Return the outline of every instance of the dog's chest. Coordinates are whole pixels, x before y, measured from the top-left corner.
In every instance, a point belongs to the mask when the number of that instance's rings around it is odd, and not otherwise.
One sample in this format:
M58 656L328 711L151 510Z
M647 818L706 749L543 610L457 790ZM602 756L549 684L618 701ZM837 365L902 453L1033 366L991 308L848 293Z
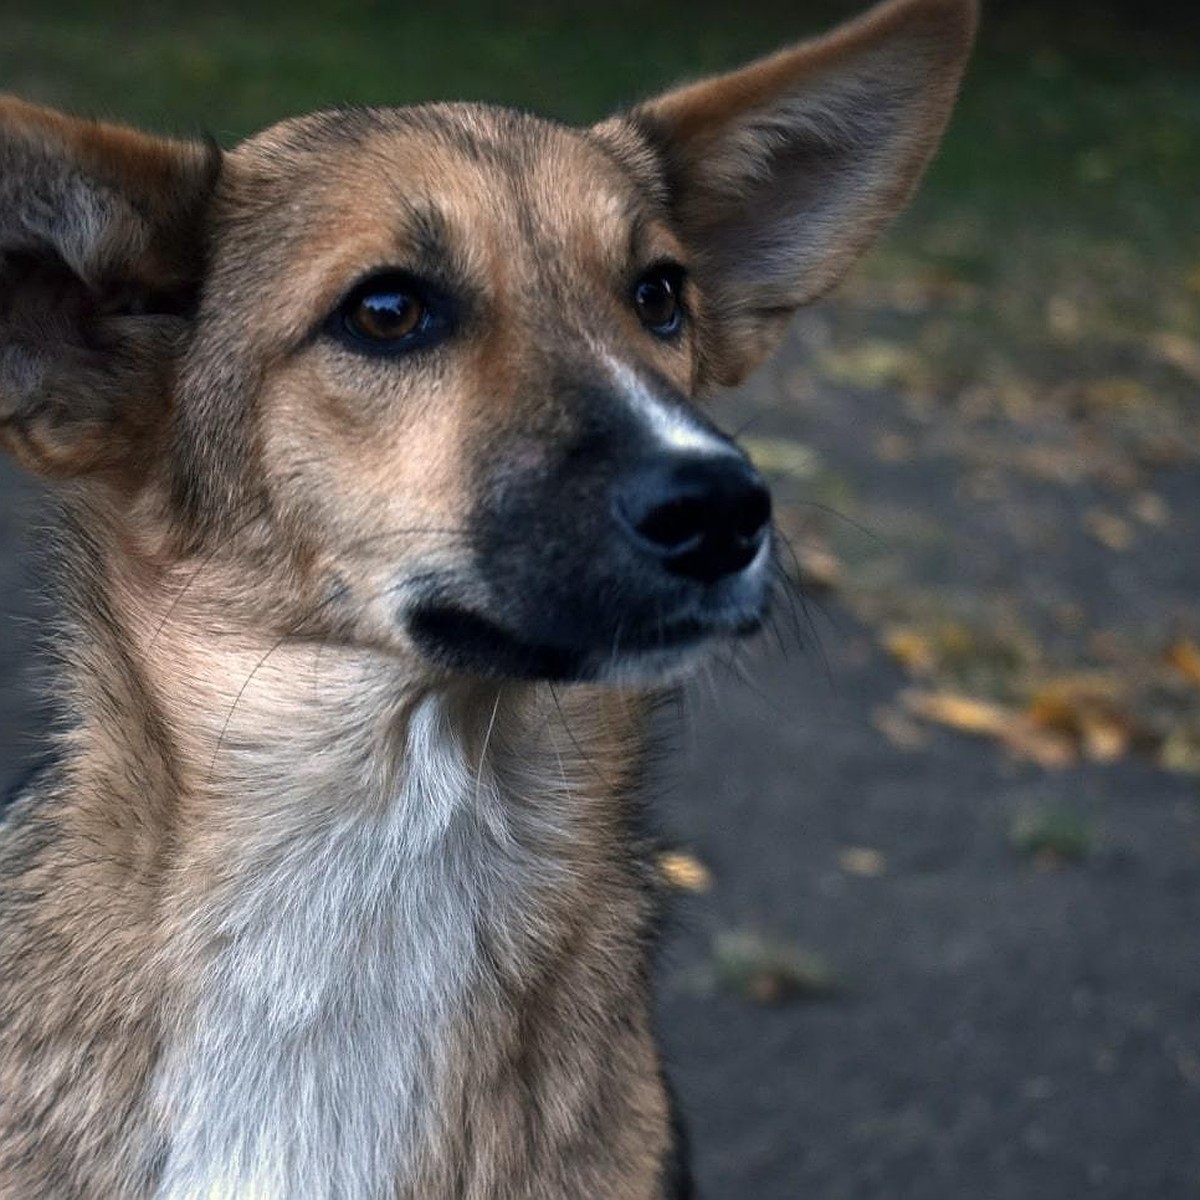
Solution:
M501 891L520 890L519 879L494 884L499 844L479 815L479 780L451 740L428 745L429 756L382 815L358 816L286 838L260 859L251 888L218 917L216 945L181 1033L166 1048L154 1096L167 1130L168 1152L157 1195L174 1200L215 1197L386 1197L418 1170L423 1148L438 1140L439 1082L452 1069L466 1004L478 974L477 929L504 907Z

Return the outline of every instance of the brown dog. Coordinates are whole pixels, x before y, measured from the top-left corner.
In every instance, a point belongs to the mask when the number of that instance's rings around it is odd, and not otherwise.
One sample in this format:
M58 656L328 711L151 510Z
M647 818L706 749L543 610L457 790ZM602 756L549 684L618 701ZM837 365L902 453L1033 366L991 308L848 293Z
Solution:
M5 445L29 468L61 481L69 617L60 634L63 715L56 762L15 801L0 839L0 1195L17 1198L650 1198L669 1188L670 1116L649 1022L646 958L655 888L630 820L647 688L763 619L772 559L769 495L743 455L691 406L697 394L741 379L779 339L792 312L830 287L909 196L945 125L973 33L973 0L896 0L828 37L676 91L586 131L472 104L327 112L281 124L224 154L0 100L0 427Z

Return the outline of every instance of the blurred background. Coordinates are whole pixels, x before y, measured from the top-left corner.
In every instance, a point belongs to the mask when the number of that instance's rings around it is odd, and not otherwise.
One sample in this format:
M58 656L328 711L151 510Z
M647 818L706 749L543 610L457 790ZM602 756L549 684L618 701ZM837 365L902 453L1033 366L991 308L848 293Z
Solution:
M703 1195L715 1198L1170 1198L1200 1193L1200 6L1104 1L993 2L946 146L912 209L834 297L798 317L784 351L746 388L713 404L774 481L796 592L781 603L775 630L739 661L718 665L666 714L653 806L672 851L661 864L680 897L659 965L660 1023L692 1136ZM271 121L322 105L483 98L585 122L682 77L733 65L859 10L847 2L493 3L133 3L116 6L57 1L0 6L0 87L37 101L229 143ZM36 637L47 616L35 566L43 498L4 463L0 483L0 775L14 779L36 744Z

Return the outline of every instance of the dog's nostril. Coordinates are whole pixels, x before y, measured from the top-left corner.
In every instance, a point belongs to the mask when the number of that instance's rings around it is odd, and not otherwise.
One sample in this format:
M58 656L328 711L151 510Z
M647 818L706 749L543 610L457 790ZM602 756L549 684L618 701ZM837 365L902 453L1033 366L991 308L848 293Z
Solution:
M743 458L729 456L673 460L641 470L618 490L616 505L619 522L642 550L651 553L669 573L709 583L743 570L756 557L766 538L771 515L770 495L757 473Z
M664 503L652 509L633 524L637 532L648 541L668 551L681 552L695 547L704 537L705 516L702 503L695 498L689 497Z
M756 486L748 489L734 515L735 526L739 536L746 538L760 538L771 518L771 502L770 495L765 486L756 482Z

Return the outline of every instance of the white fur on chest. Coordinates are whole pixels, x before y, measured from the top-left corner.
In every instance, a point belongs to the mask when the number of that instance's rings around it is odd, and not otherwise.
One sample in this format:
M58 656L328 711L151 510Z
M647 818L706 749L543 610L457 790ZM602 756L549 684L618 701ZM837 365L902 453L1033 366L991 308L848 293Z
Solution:
M370 1198L388 1196L414 1169L423 1145L436 1136L435 1084L448 1050L446 1033L478 975L477 925L495 896L488 890L505 833L495 789L468 758L440 703L430 698L418 705L409 724L406 764L397 794L375 806L354 805L309 829L297 824L256 848L251 880L209 925L217 943L183 1027L168 1043L156 1081L155 1105L168 1130L169 1150L157 1195L165 1200ZM315 768L309 786L325 774Z

